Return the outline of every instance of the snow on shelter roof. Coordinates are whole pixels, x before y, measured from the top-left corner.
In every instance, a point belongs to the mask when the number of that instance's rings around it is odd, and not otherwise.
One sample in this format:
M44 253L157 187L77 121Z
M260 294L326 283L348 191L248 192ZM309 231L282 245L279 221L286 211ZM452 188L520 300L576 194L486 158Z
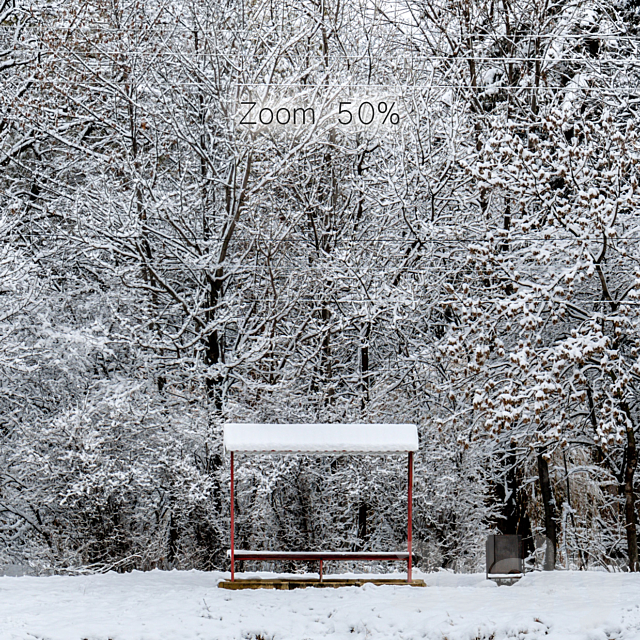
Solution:
M416 426L411 424L352 424L332 423L328 424L260 424L226 423L224 427L224 447L226 451L246 453L348 453L356 454L413 452L418 450L418 438Z

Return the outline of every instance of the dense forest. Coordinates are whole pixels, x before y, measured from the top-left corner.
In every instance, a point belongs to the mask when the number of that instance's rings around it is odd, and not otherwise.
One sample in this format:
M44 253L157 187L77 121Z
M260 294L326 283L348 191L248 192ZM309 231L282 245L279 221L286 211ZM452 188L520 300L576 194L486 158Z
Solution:
M224 422L327 422L416 423L420 433L414 488L414 548L417 567L484 570L484 537L492 531L523 535L529 567L638 571L637 517L640 356L640 200L639 75L640 7L636 0L371 0L0 0L0 564L28 564L35 573L171 568L228 569L229 465L221 443ZM237 465L236 546L257 549L397 549L405 545L405 460L400 457L240 457ZM240 124L252 102L257 124ZM298 121L279 124L297 109Z

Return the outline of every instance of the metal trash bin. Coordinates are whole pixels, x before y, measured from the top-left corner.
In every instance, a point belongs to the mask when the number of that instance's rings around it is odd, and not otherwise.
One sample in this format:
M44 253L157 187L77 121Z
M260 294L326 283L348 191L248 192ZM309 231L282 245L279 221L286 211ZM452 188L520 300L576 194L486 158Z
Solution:
M487 579L491 579L499 582L513 582L520 578L524 573L524 560L522 536L518 535L488 535L486 543L486 573Z

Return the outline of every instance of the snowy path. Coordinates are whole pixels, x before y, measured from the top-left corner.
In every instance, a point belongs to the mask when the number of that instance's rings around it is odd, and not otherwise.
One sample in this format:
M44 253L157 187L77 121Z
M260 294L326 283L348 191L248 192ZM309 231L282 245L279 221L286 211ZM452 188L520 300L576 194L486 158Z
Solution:
M153 572L146 573L112 574L78 577L0 577L0 639L5 640L166 640L199 639L207 640L250 639L278 640L353 639L378 639L497 640L508 639L537 640L640 640L640 575L566 572L530 574L513 587L498 587L485 581L483 575L423 574L429 588L375 587L281 591L228 591L215 587L222 574L197 572Z

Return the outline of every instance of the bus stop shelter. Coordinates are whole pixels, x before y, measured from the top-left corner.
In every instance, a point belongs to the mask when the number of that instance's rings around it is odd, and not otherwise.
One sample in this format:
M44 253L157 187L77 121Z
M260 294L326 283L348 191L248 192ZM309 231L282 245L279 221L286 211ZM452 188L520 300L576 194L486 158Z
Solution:
M319 562L319 583L323 586L331 586L323 583L323 561L401 561L407 564L407 583L424 585L423 581L412 581L412 505L413 457L418 448L417 426L410 424L344 424L340 423L320 424L261 424L227 423L224 427L224 450L230 454L230 546L231 582L219 585L228 588L241 588L235 578L235 563L239 561L277 561L284 560L315 561ZM243 550L235 548L235 516L234 512L235 492L235 457L239 454L253 455L257 454L360 455L379 455L400 454L407 455L407 550L395 552L321 551L281 551ZM398 582L394 580L381 580L377 582Z

